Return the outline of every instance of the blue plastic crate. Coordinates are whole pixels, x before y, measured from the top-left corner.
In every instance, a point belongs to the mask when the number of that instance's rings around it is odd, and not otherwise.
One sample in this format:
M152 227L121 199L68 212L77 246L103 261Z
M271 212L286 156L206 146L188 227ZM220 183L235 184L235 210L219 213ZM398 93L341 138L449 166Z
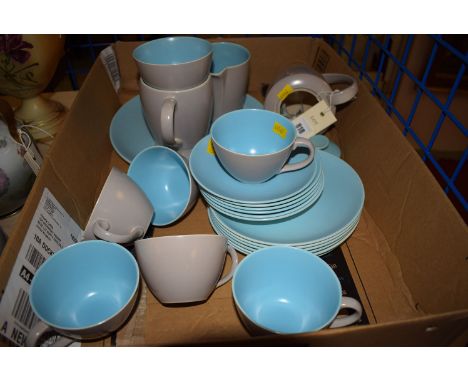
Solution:
M430 35L426 36L358 35L327 35L323 38L345 59L351 68L359 73L359 77L370 85L373 95L379 98L386 110L400 126L404 135L414 142L416 148L465 219L468 211L467 193L468 185L468 169L466 165L468 154L468 131L462 118L468 119L468 110L466 106L460 115L451 108L456 99L468 98L468 77L466 73L466 66L468 62L468 40L466 36L454 36ZM437 151L435 145L446 122L456 128L457 149L448 157ZM423 107L427 107L428 103L422 104L423 97L429 100L432 110L437 110L438 117L426 130L430 129L430 137L423 138L415 128L415 115L424 112ZM411 83L414 90L414 97L410 105L409 113L404 113L395 101L404 80ZM422 39L427 54L420 54L417 58L421 64L418 72L414 72L408 67L409 60L416 49L420 49ZM395 68L394 75L384 81L382 77L387 74L390 64ZM365 47L359 53L356 48L360 42ZM400 43L398 49L394 49L396 38Z

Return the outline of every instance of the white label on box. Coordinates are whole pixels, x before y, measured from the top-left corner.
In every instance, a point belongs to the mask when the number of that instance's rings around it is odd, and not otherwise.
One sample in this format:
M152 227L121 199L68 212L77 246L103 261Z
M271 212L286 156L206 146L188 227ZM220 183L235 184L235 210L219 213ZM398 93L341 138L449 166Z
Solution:
M67 246L77 242L82 235L82 231L78 225L67 213L47 188L45 188L38 206L33 217L19 252L4 293L0 302L0 334L16 344L22 346L30 330L38 320L30 305L29 298L29 290L31 282L37 269L52 255L57 251ZM61 338L56 335L56 339ZM52 344L49 340L48 345Z
M108 47L102 50L100 54L100 57L113 84L115 91L118 92L120 88L120 75L118 63L112 46L108 46Z
M326 102L322 100L312 107L307 110L302 114L297 117L292 121L296 127L299 136L303 137L308 139L318 134L337 121L336 117Z

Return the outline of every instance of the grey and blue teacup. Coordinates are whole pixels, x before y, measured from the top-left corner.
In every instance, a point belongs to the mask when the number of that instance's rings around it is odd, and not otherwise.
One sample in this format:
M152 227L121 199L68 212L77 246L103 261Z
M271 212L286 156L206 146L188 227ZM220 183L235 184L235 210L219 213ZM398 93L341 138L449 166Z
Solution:
M128 175L143 191L149 200L154 210L152 224L156 226L165 226L174 223L185 215L194 205L198 197L198 188L191 175L188 165L183 157L173 150L167 147L161 146L151 146L141 151L132 161L128 170Z
M217 157L224 168L229 174L241 182L250 183L262 183L280 173L298 170L310 164L314 158L314 145L308 140L297 136L296 128L290 120L277 113L265 110L253 109L243 109L227 113L218 118L211 127L211 140ZM307 148L308 154L303 161L292 164L286 164L293 150L300 147Z
M355 299L348 297L342 297L341 285L336 275L326 262L319 257L305 250L286 246L277 246L262 249L252 253L241 261L234 274L232 282L232 292L236 307L243 323L252 334L293 334L317 331L327 327L341 327L353 324L360 319L362 312L361 304ZM340 310L345 308L354 311L348 315L337 317Z
M212 60L212 46L208 41L196 37L182 36L176 36L152 40L137 47L133 52L133 57L137 64L142 79L149 86L162 90L180 90L187 89L198 86L206 80L210 73L210 69Z
M107 336L118 329L128 318L136 301L140 278L139 268L136 260L128 250L117 244L99 240L91 240L77 243L60 250L44 262L35 275L31 284L30 292L30 301L33 311L40 320L31 330L26 341L27 346L37 345L41 337L48 332L56 332L70 338L66 338L61 344L71 343L73 339L83 340L96 339Z

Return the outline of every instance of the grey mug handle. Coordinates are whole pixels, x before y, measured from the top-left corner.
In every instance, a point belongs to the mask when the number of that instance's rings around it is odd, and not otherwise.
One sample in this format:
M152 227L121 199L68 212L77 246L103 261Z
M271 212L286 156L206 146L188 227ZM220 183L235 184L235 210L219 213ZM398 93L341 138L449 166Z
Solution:
M177 104L177 100L172 97L164 99L161 109L160 121L161 123L161 133L164 144L174 147L176 146L180 146L182 142L177 138L175 136L174 125L174 121L175 109Z
M50 326L39 320L33 327L30 331L27 337L25 342L25 346L29 347L38 346L38 341L44 334L55 331ZM66 337L62 337L53 344L53 347L64 347L69 345L75 341L70 338Z
M93 225L93 232L95 236L102 240L108 241L120 244L127 243L134 241L144 236L145 232L144 227L139 226L132 228L128 234L120 234L112 233L110 230L111 227L109 222L107 220L99 219Z
M334 320L330 326L330 328L338 328L348 326L356 322L361 318L362 314L362 306L359 301L353 298L349 297L342 297L342 302L340 308L341 309L347 308L355 311L351 314L344 317L338 317Z
M229 245L228 244L227 251L228 253L231 258L232 262L231 268L229 273L221 279L219 281L216 286L216 288L224 284L229 281L232 277L236 268L237 268L238 264L238 257L237 253L234 248Z

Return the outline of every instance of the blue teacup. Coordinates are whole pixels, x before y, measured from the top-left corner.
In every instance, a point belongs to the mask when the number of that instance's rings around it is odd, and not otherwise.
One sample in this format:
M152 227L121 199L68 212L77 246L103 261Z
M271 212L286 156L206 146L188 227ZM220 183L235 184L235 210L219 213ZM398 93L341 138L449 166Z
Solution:
M319 257L304 250L292 247L278 247L265 248L252 253L240 262L233 276L232 285L233 298L242 321L249 330L254 334L274 333L279 334L293 334L317 331L327 327L340 327L349 325L358 321L362 313L362 307L357 300L347 297L342 297L341 285L334 271ZM352 314L342 317L336 317L339 311L344 308L355 310Z
M136 62L142 78L145 83L150 86L162 90L181 90L195 87L206 81L210 73L212 57L212 48L210 43L206 40L194 37L182 36L164 38L156 39L143 44L134 49L133 56Z
M247 183L261 183L280 173L299 170L310 164L314 157L314 146L309 140L297 136L296 128L292 122L279 114L270 111L257 109L243 109L227 113L218 118L211 127L211 137L214 150L221 164L228 173L239 181ZM303 161L292 164L285 164L293 151L300 146L306 148L309 154Z
M173 223L184 216L194 205L198 196L198 189L192 177L186 161L183 157L173 150L164 146L152 146L140 152L132 161L129 167L128 172L129 177L142 189L153 206L154 212L152 224L156 226L165 226Z
M71 245L57 252L43 263L35 275L31 284L30 292L30 301L32 309L40 320L31 330L26 341L26 346L34 346L46 332L54 331L71 338L80 340L95 339L107 336L118 329L128 318L136 301L139 284L140 274L136 260L128 250L118 244L97 240L90 240ZM73 341L66 338L63 345Z

